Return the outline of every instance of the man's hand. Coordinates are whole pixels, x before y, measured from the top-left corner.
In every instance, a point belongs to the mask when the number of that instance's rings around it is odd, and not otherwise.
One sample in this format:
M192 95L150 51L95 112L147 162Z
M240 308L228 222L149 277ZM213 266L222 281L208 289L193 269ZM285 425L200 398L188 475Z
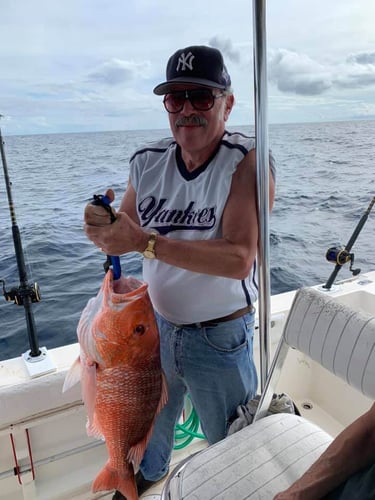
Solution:
M133 251L143 252L147 245L148 238L148 234L141 229L125 212L116 212L111 207L112 213L117 217L113 223L111 220L111 215L107 209L101 206L90 203L85 207L84 218L84 230L88 238L102 251L108 255L116 256ZM115 197L113 189L108 189L104 195L112 202Z
M105 226L112 223L111 216L110 212L103 207L98 204L94 204L91 202L86 205L84 213L84 220L86 225L93 226L99 226L97 227ZM115 197L114 191L111 189L107 189L105 196L109 199L111 204L114 201ZM111 206L111 210L114 216L116 216L116 212Z

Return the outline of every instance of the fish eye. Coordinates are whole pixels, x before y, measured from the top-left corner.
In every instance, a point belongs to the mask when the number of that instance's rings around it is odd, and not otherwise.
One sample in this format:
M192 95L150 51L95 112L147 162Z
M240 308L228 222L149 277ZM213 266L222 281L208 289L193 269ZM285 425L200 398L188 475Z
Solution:
M133 331L134 334L139 335L143 335L145 333L145 329L144 325L140 324L138 325L136 325Z

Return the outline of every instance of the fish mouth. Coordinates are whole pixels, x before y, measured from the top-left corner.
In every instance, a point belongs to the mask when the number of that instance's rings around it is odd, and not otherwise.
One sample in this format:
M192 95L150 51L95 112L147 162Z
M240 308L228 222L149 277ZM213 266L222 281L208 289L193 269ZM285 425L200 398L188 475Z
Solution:
M120 302L122 303L127 302L131 302L138 299L139 298L144 295L148 288L148 284L143 284L141 287L135 290L128 292L124 293L113 291L112 294L112 301L115 302Z
M127 277L121 276L120 279L116 280L113 279L113 275L111 275L107 282L107 291L111 299L112 303L117 304L122 304L124 305L128 303L138 299L145 295L147 291L148 287L147 283L141 281L135 278L131 277Z

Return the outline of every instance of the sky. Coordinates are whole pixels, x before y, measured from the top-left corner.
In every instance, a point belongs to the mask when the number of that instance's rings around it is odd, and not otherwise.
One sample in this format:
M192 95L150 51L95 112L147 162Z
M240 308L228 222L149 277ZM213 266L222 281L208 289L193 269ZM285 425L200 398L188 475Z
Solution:
M191 45L210 45L221 50L231 77L236 103L228 123L232 126L254 124L253 69L253 3L249 0L190 0L186 3L179 0L0 0L0 113L3 117L0 123L3 135L122 130L157 129L169 128L161 96L155 96L152 91L155 85L165 80L165 68L169 57L175 50ZM375 119L375 0L267 0L266 5L267 33L268 123L288 123L366 119Z

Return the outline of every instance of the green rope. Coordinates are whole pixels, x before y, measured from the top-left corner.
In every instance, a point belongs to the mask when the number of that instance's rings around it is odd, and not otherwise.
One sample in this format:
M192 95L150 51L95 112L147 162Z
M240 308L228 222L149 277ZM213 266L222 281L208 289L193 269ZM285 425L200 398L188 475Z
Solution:
M193 406L191 405L190 413L185 421L181 423L176 424L175 429L175 442L174 449L177 450L181 449L187 446L195 438L201 439L205 439L205 436L201 433L198 432L199 428L199 419ZM185 409L186 411L186 404Z

